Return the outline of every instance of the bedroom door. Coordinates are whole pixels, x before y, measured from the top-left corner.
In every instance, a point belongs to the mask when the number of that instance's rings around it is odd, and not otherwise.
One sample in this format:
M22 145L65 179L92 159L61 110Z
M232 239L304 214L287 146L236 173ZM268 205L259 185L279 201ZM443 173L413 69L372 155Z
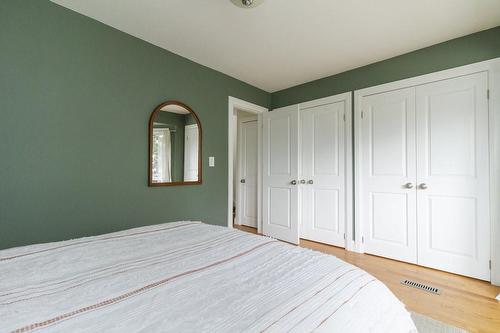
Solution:
M239 125L239 139L238 152L239 156L238 161L239 175L240 177L238 185L238 189L239 193L236 208L236 216L238 220L238 224L257 228L257 161L258 135L257 120L249 120L245 121L241 121Z
M299 202L298 177L298 105L294 105L263 114L263 191L262 195L263 203L263 233L268 236L283 240L295 244L299 243L298 213Z
M345 203L346 197L345 160L346 156L345 141L345 118L347 105L345 98L334 103L324 104L300 109L300 172L301 210L300 237L311 240L338 246L345 247L345 222L346 214Z
M489 267L490 249L489 177L487 76L487 72L483 72L423 85L416 88L417 122L417 178L418 264L490 281L490 271Z
M416 195L415 188L416 174L415 145L415 93L414 88L408 88L366 96L362 99L360 120L359 141L359 178L360 218L363 226L364 250L369 253L413 263L417 262L416 231L416 209L415 205Z

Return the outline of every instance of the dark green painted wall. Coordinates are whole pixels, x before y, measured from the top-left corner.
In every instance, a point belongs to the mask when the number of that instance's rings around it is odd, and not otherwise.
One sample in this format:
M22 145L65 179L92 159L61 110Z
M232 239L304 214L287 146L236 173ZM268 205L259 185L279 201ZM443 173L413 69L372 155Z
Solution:
M178 56L44 0L0 0L0 248L93 235L138 226L182 219L201 219L209 223L226 224L227 186L227 104L228 94L267 107L270 102L270 94ZM183 101L199 115L203 128L203 185L193 186L154 188L147 187L147 127L150 114L159 103L173 99ZM207 168L208 156L216 156L216 168Z
M189 125L196 124L196 121L192 114L188 114L187 116L186 114L186 125Z
M272 94L272 108L276 108L359 89L442 70L489 59L500 57L500 26L498 27L452 40L386 60L307 83L277 92Z
M500 27L488 30L271 94L190 61L44 0L0 0L0 248L93 235L138 226L182 219L200 219L213 224L225 225L227 197L227 97L231 95L260 105L278 107L493 58L500 57ZM150 114L158 104L171 98L185 102L199 115L203 128L203 186L147 188L147 125ZM207 168L207 156L216 156L216 168Z

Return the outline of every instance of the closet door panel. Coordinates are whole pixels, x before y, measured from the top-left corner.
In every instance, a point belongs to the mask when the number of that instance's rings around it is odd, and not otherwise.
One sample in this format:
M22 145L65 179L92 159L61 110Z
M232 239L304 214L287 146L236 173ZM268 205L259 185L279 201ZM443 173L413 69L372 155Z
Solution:
M360 166L359 192L360 202L360 219L362 224L364 237L364 248L366 252L399 260L415 263L417 259L416 252L416 194L414 189L416 177L415 144L415 88L409 88L362 97L361 103L362 115L360 122L360 148L359 162Z
M323 189L313 189L313 221L312 228L319 231L338 233L343 231L339 218L341 208L339 194L339 190Z
M417 146L418 180L417 197L419 237L419 264L486 280L490 280L489 263L490 245L488 131L487 73L475 74L428 84L417 87Z
M343 247L345 246L344 234L345 230L345 128L344 115L346 111L346 101L312 107L300 110L300 144L301 168L299 177L302 181L301 188L301 237L307 239Z
M263 234L292 243L298 244L299 240L298 214L299 196L297 180L298 172L298 106L291 106L263 114Z

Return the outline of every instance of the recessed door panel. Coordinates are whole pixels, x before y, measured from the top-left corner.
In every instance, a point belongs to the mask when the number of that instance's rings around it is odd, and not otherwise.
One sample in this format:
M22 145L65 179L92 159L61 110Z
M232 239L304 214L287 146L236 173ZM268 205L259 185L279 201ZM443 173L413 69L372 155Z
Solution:
M345 204L346 187L345 170L345 147L346 143L344 115L348 112L346 100L338 100L340 101L327 104L306 108L300 110L300 153L301 159L299 177L304 183L300 185L301 193L301 237L307 239L343 247L346 245L344 240L346 211Z
M408 202L408 194L404 193L371 193L371 214L369 215L371 240L399 245L404 247L408 247L408 232L410 220L408 214L409 209L409 204L415 205Z
M367 114L370 124L370 138L371 144L370 148L371 176L406 176L407 172L407 125L408 121L407 116L407 99L400 99L388 100L380 99L373 97L374 103L368 107Z
M427 238L429 239L429 249L433 251L439 251L447 254L473 258L477 255L477 241L476 237L477 213L476 202L475 198L470 198L447 196L427 196L428 202L428 223L429 225Z
M365 252L414 263L417 261L416 248L416 241L415 183L416 177L415 144L415 99L414 88L407 88L363 97L361 103L362 115L358 113L360 124L359 156L360 172L359 177L360 219L363 228Z
M263 115L263 234L296 244L299 242L298 212L299 198L297 178L298 174L298 106L291 106L272 111Z
M291 189L287 188L281 188L273 187L269 189L269 203L271 207L269 217L269 224L275 226L282 227L288 229L291 227L291 220L290 222L291 214Z
M257 228L257 187L254 185L246 185L245 188L244 212L245 222L242 224Z
M269 167L270 175L290 175L291 169L291 160L290 156L291 150L290 133L291 129L290 118L284 118L268 119L269 133L269 150L272 157L269 161Z
M429 160L428 170L431 175L464 176L475 176L475 116L476 109L474 105L474 98L475 90L472 86L465 89L460 89L447 91L440 94L430 95L426 98L426 105L420 107L426 113L428 134ZM419 92L426 88L419 88Z
M481 279L489 280L490 241L488 129L487 74L483 72L423 85L416 88L417 104L417 184L417 202L419 234L418 252L419 264Z
M313 124L313 147L314 151L313 156L313 166L315 175L338 175L339 169L339 141L342 141L339 137L342 133L339 122L339 116L342 117L344 110L334 105L330 108L323 106L315 110L303 111L306 112L311 112ZM303 164L308 163L308 161L303 161Z
M340 228L339 213L340 206L339 205L339 191L330 189L315 189L313 197L314 201L313 205L314 209L313 222L313 229L318 232L338 232Z

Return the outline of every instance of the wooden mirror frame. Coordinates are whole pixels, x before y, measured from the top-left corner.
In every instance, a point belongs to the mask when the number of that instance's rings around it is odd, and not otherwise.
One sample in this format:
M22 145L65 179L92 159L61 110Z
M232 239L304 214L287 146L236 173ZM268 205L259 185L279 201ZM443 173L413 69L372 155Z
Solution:
M202 150L202 130L201 123L197 115L190 107L183 103L175 100L171 100L163 103L157 106L154 110L150 117L149 123L149 127L148 152L149 153L148 160L148 185L151 187L173 186L186 185L193 185L202 184L202 157L203 159ZM161 109L169 105L176 105L184 108L190 112L193 116L198 126L198 140L198 181L183 181L163 183L154 183L152 179L152 154L153 146L152 142L153 136L153 130L154 120L157 113L161 112Z

